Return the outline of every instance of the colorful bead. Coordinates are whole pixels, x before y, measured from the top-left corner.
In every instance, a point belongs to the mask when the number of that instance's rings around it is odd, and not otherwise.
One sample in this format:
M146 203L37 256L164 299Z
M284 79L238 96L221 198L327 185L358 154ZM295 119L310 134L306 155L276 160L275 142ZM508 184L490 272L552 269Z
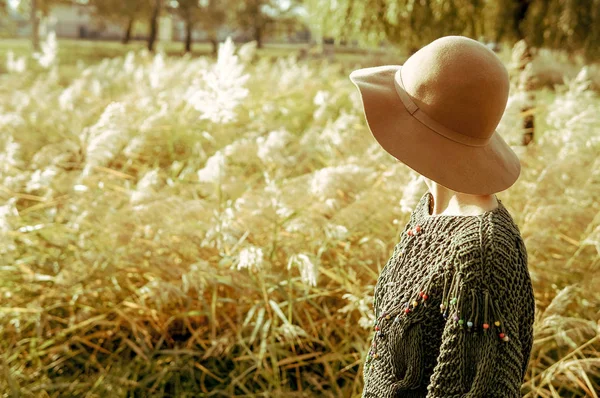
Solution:
M379 354L378 353L374 353L373 356L373 358L378 358L379 356Z
M407 231L407 235L412 236L413 236L413 232L412 229L410 229Z
M443 318L446 319L447 319L447 312L444 312L443 314Z
M400 317L398 315L394 318L394 322L396 323L400 322Z
M378 337L380 338L384 338L385 336L382 331L379 331L378 333Z
M427 300L428 298L428 296L429 295L425 294L422 296L423 300Z
M506 342L509 341L509 337L507 336L505 336L501 339Z
M419 294L420 297L423 297L424 293L423 291L420 291Z
M379 329L379 326L375 326L374 329L375 331L379 331L380 327Z
M465 320L461 319L458 321L459 325L463 325L464 323L464 321Z
M495 321L495 323L493 323L497 326L500 326L500 321Z
M457 298L455 297L451 299L450 304L453 305L457 302Z
M499 336L501 339L505 337L505 334L501 332L500 334L499 332Z
M388 320L390 319L390 315L389 314L385 316L385 319Z
M469 328L473 326L473 324L470 320L469 322L468 320L467 325Z
M404 312L407 313L411 312L410 311L410 308L405 308Z
M415 299L412 303L413 307L415 307L419 304L418 303Z
M489 328L489 324L485 323L483 325L484 330L487 330Z
M453 319L456 321L460 320L459 319L459 318L456 314Z
M416 233L420 233L421 231L421 227L420 225L416 225L415 229Z
M446 307L443 302L441 305L440 303L440 310L442 310L443 311Z

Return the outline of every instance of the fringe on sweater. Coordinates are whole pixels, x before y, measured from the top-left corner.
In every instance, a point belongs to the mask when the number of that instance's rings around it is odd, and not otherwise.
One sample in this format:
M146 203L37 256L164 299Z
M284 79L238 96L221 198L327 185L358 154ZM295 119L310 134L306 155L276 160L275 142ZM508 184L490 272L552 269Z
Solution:
M363 374L365 384L362 397L519 397L521 384L525 375L533 340L534 296L527 264L527 252L518 228L500 200L497 208L475 216L429 215L432 193L426 192L413 212L390 258L379 276L375 289L373 335L369 352L365 359Z

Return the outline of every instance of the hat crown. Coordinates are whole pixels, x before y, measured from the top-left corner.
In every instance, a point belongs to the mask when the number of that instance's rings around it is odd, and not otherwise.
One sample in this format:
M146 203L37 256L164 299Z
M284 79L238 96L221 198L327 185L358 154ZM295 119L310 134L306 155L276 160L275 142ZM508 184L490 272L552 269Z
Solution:
M406 91L418 107L430 117L447 128L464 135L481 139L489 139L494 132L506 108L510 84L507 70L496 54L480 42L463 36L446 36L433 41L416 52L406 60L401 71L401 78Z

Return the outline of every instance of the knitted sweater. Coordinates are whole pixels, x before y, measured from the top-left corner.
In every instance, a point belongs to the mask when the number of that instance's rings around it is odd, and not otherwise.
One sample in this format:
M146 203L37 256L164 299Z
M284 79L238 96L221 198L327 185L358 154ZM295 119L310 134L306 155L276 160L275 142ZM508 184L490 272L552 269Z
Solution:
M390 258L383 269L375 286L374 299L375 320L371 347L364 364L363 378L364 384L362 398L411 397L463 397L510 398L519 397L532 346L535 301L527 261L527 252L518 228L508 211L498 198L499 206L482 214L470 216L430 215L433 196L426 191L412 213Z

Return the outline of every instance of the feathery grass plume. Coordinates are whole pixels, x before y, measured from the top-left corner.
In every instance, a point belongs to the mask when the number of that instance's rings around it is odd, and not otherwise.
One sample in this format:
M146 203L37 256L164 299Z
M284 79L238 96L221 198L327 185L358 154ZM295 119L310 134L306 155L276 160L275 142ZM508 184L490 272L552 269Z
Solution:
M305 253L296 253L289 257L287 265L287 269L290 270L293 265L297 266L300 271L302 283L313 287L317 285L318 272L318 268L314 261Z
M279 129L272 131L270 131L266 137L262 136L258 136L256 139L257 151L257 155L265 164L276 165L282 165L290 164L291 159L288 155L286 149L294 139L294 136L285 129Z
M292 215L294 211L288 207L286 205L282 200L282 191L274 179L270 177L268 171L263 172L266 183L264 190L265 194L269 197L272 209L274 209L276 214L282 219L286 219Z
M85 78L79 78L81 79L76 79L73 83L63 90L58 99L59 106L63 110L70 111L74 110L74 106L76 102L80 99L80 97L85 91L87 82Z
M347 139L347 133L353 125L357 124L359 118L354 114L349 113L344 110L342 110L337 118L332 122L328 122L319 137L322 144L327 146L328 150L333 151L344 145Z
M40 169L35 170L31 176L25 188L25 192L31 192L39 190L44 188L49 189L54 178L60 171L54 166L50 166L42 170Z
M339 225L329 224L326 228L326 235L329 239L341 241L345 240L347 237L349 232L347 228L343 225Z
M306 63L298 63L294 54L291 54L286 57L279 58L275 61L275 65L271 66L278 77L278 86L279 90L289 90L296 89L301 90L305 89L305 85L315 75L315 70Z
M17 250L14 238L9 232L15 230L13 225L17 224L16 219L20 216L16 206L17 198L9 198L4 205L0 206L0 254L5 254Z
M314 172L310 181L309 192L319 198L324 199L337 197L340 190L344 192L350 192L354 190L358 190L372 182L375 177L373 169L361 167L359 164L348 164L344 165L323 168Z
M21 109L17 109L15 113L8 113L0 112L0 128L5 129L9 127L14 128L23 126L25 124L25 120L19 113ZM16 108L24 107L24 103L23 105L17 105ZM15 97L19 97L18 94L15 94ZM10 135L9 138L13 138Z
M82 175L84 177L89 175L92 169L96 166L103 166L112 159L125 145L129 137L127 132L126 115L124 104L117 102L111 102L105 109L97 122L93 126L88 127L84 130L82 139L86 144L86 163Z
M153 59L151 66L148 72L150 84L150 86L154 89L158 88L161 82L161 78L165 68L165 61L164 59L165 55L161 52L157 52Z
M240 270L246 268L250 269L253 271L257 271L262 269L264 264L264 256L262 248L250 245L241 249L238 255L237 260L237 269Z
M206 161L205 166L201 169L197 171L198 181L203 182L218 183L223 177L225 172L226 166L226 157L223 152L219 150Z
M357 297L356 295L349 293L344 293L341 298L348 300L350 302L336 311L342 313L348 313L354 311L358 311L360 315L359 321L358 322L359 326L365 329L371 329L375 318L375 315L372 309L373 301L373 295L361 295L361 297Z
M522 124L523 120L520 114L526 103L528 94L524 91L518 91L514 85L511 89L511 93L508 98L506 107L502 117L496 129L498 132L509 145L514 146L521 142L522 138Z
M597 94L589 89L591 84L587 67L583 67L574 79L567 81L567 90L564 96L558 97L551 106L548 118L548 124L554 128L550 133L545 135L545 140L551 140L556 144L562 146L559 155L561 159L585 148L588 144L593 146L597 140L598 134L591 134L600 124L597 115Z
M6 69L7 67L8 72L15 73L21 73L25 72L27 68L25 56L16 57L14 53L11 49L7 54Z
M2 151L0 151L0 183L3 179L7 175L18 172L25 164L22 158L22 148L20 144L14 140L13 135L8 135L4 140L4 147ZM3 115L8 117L4 119L0 115L0 130L5 126L14 125L18 125L22 123L22 118L18 115L12 115L9 121L9 115Z
M313 99L313 104L317 106L317 108L313 113L313 117L315 120L319 120L323 118L326 113L328 106L328 102L331 97L331 93L327 91L323 90L319 90L315 95Z
M238 54L241 61L247 64L251 62L255 57L256 56L257 42L254 40L245 43L241 45L238 51Z
M46 69L48 69L53 66L56 62L58 53L58 42L56 38L56 31L50 31L47 35L45 41L40 42L41 48L41 52L37 52L33 53L33 57L38 61L39 65Z
M123 70L125 74L130 75L135 72L136 68L136 54L133 50L129 50L126 55L123 62Z
M186 93L185 98L190 105L201 113L200 119L207 119L214 123L229 123L237 120L236 109L248 95L249 91L245 86L251 74L244 73L244 63L240 62L235 54L235 46L229 35L225 42L220 44L217 62L207 70L200 70L200 79L196 79Z
M160 173L160 168L154 168L154 169L147 171L138 182L135 188L131 193L131 203L138 203L156 194L156 192L154 188L158 186L160 182L159 171Z
M399 203L402 212L407 213L411 213L414 209L420 198L422 194L422 189L424 185L424 181L423 177L419 174L411 170L410 172L410 180L403 191L402 198Z

